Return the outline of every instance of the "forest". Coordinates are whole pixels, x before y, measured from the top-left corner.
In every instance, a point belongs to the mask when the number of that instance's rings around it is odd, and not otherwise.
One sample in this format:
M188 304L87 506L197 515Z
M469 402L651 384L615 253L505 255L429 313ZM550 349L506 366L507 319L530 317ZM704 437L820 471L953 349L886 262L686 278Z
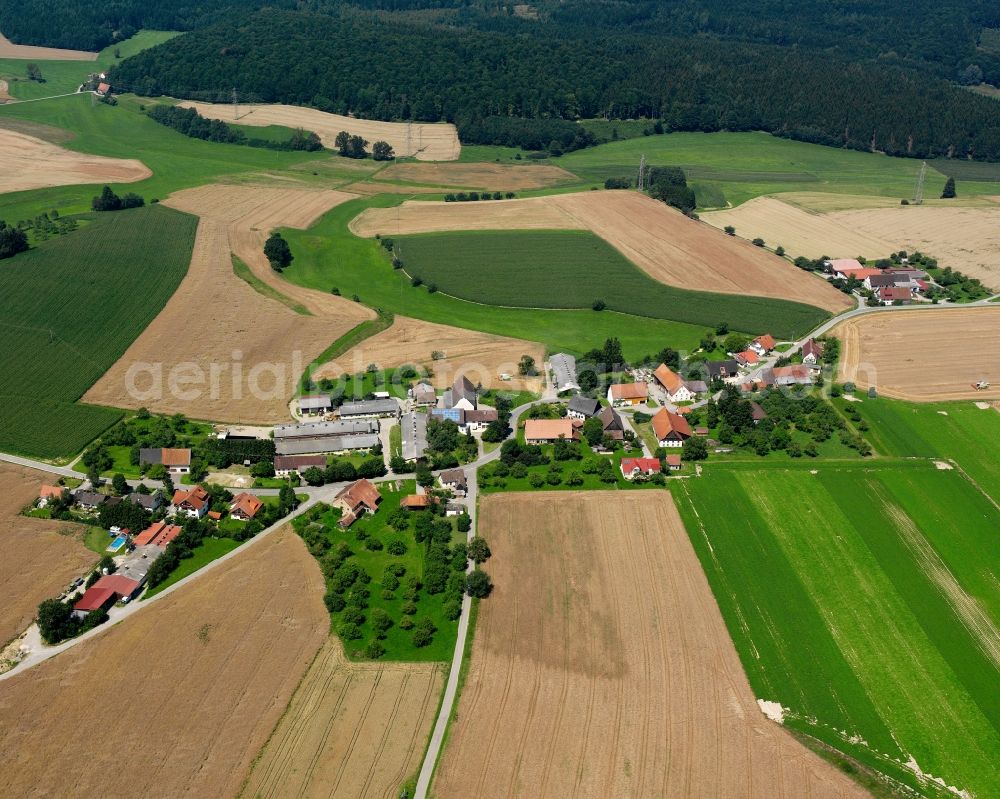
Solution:
M119 88L150 96L163 94L203 100L228 100L235 86L246 101L301 103L326 111L387 120L454 121L463 131L481 131L480 143L525 144L534 137L529 124L517 123L526 135L514 142L509 127L483 123L495 116L548 121L595 117L660 119L666 131L760 130L815 143L915 157L948 156L1000 161L1000 103L902 67L852 62L833 54L699 37L687 39L633 37L575 40L460 30L374 18L350 11L335 16L267 9L222 21L129 58L113 70L111 80ZM288 53L309 53L306 58L292 59Z

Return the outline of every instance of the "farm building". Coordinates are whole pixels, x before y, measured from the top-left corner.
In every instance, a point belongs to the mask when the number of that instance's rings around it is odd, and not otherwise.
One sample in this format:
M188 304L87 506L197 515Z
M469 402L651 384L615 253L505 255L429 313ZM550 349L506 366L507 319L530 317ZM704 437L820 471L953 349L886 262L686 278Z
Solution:
M552 384L557 394L572 391L580 391L577 381L576 359L572 356L564 353L559 353L550 357L549 362Z
M150 545L136 547L119 566L115 574L129 579L141 584L145 583L150 568L157 558L161 555L163 550L158 547Z
M342 513L339 525L345 529L366 512L376 513L382 498L376 486L366 479L362 479L355 482L341 490L333 500L333 507L341 509Z
M498 419L498 413L496 409L483 407L472 410L457 408L450 408L432 409L429 417L442 421L453 421L464 435L473 431L483 429L490 423Z
M465 410L475 410L478 406L478 393L475 386L464 376L458 376L451 388L445 391L442 400L442 407L447 408L457 408Z
M578 420L564 419L530 419L525 422L524 433L526 444L545 444L552 443L560 439L564 439L568 441L578 441L580 437L579 429L581 425Z
M185 474L190 473L191 459L191 450L187 448L140 448L139 463L140 467L147 467L153 465L163 465L171 474Z
M602 409L598 415L602 422L604 435L615 441L620 441L624 440L624 424L620 415L611 406L607 406Z
M263 502L253 495L247 492L243 492L235 496L230 506L230 515L234 518L244 521L250 521L254 519L263 507Z
M153 524L145 530L138 534L133 541L134 547L155 546L162 550L182 532L182 527L178 525L171 525L164 521L160 521Z
M673 403L691 401L695 396L682 378L665 364L661 363L652 374L666 393L668 401Z
M665 408L661 408L652 418L652 425L659 447L679 447L683 445L684 441L691 437L692 431L690 425L683 416L669 411Z
M406 460L414 460L423 456L426 450L427 444L426 432L429 419L428 413L411 412L403 415L400 421L401 443L401 455Z
M199 485L187 490L176 490L173 496L171 504L171 514L180 515L192 518L203 518L210 509L211 499L207 491Z
M609 386L607 397L609 404L616 406L633 406L645 403L648 397L648 385L644 382L637 382L635 383L613 384Z
M834 277L843 278L848 278L852 273L866 269L857 259L850 259L833 259L824 262L824 266Z
M399 402L392 398L383 398L342 404L338 412L341 420L371 419L385 417L398 418L400 411Z
M667 468L671 471L679 471L682 467L682 460L680 454L668 454L665 459Z
M586 419L596 415L600 412L601 406L598 400L577 394L572 397L567 406L567 417L579 419Z
M436 497L428 494L415 494L404 497L400 502L400 507L409 510L423 510L431 507L431 505L436 504Z
M415 405L424 407L435 405L437 401L437 397L434 388L430 384L421 382L414 386L411 390L411 397Z
M774 367L761 375L761 383L771 386L810 385L813 381L812 369L802 363L783 367Z
M739 375L739 363L734 359L727 359L719 361L709 361L705 363L705 367L708 373L709 380L720 379L724 381L732 381L738 379Z
M114 590L108 587L98 587L96 583L89 588L73 606L73 615L78 618L83 618L93 611L110 609L117 601L118 597Z
M631 480L638 476L642 475L647 477L661 472L661 464L659 460L655 458L632 458L628 457L622 459L620 466L622 474L626 479Z
M343 420L320 422L312 422L295 425L278 425L274 429L276 455L299 455L365 449L369 449L374 446L378 440L379 423L373 419L348 419Z
M38 507L43 508L47 506L49 501L61 498L67 490L64 486L58 486L42 485L39 490L39 494L37 503Z
M808 365L813 365L817 364L822 356L822 346L813 339L808 339L802 347L802 362Z
M894 286L898 285L896 277L888 273L880 272L880 273L866 277L863 282L864 286L870 290L875 290Z
M306 395L298 399L298 405L300 413L303 417L309 416L322 415L333 411L333 401L331 395Z
M284 477L288 476L292 473L299 473L313 467L322 469L326 467L327 463L327 458L323 455L279 455L274 458L274 465L275 475L279 477Z
M765 334L756 338L749 344L748 348L762 357L766 355L773 350L776 345L775 339L769 334Z
M735 354L734 357L740 366L745 367L750 367L756 365L760 360L760 356L754 351L749 349Z
M463 469L450 469L441 472L439 476L440 481L443 487L451 490L458 495L464 496L467 491L467 477Z
M750 401L752 421L756 425L768 417L767 413L759 403L755 401Z
M892 286L885 288L881 288L877 291L878 297L882 304L888 306L898 303L907 304L912 300L912 293L910 289L905 287Z

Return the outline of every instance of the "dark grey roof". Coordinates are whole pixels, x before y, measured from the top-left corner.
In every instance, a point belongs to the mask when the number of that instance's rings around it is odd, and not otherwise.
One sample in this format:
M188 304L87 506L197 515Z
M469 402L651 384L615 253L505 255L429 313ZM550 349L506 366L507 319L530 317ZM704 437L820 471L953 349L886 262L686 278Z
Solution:
M452 469L443 471L440 475L440 479L443 484L452 483L462 486L467 485L467 478L465 472L461 469Z
M703 393L708 392L709 388L705 382L701 380L689 380L685 382L686 387L693 393Z
M551 356L549 362L552 369L554 386L557 392L572 390L578 390L576 364L575 357L564 353L559 353Z
M339 415L343 418L354 416L369 416L398 414L399 410L399 404L397 400L391 398L389 399L378 399L347 403L342 405L339 410Z
M599 416L604 426L604 431L613 430L624 430L623 422L620 415L611 406L606 406L600 411Z
M900 282L909 282L904 278L900 278L896 276L888 274L883 274L881 275L873 275L869 278L870 284L872 288L882 288L895 286Z
M568 410L590 417L595 415L599 412L601 407L599 402L595 399L589 398L582 395L574 395L570 400L568 404Z
M134 504L140 505L147 510L155 510L162 502L162 496L158 493L148 494L132 493L128 496L128 500Z
M283 439L310 438L325 436L335 436L361 434L370 434L378 432L378 422L374 420L353 419L282 425L274 427L274 438L276 442Z
M308 396L304 396L299 399L299 406L301 410L317 410L321 409L332 408L332 398L328 395L312 395Z
M371 449L376 446L379 440L378 434L362 434L364 435L320 436L309 438L284 439L276 442L276 455L286 455L332 452L351 450Z
M139 459L140 466L145 465L154 465L162 463L162 448L140 448Z
M726 359L719 361L710 361L705 363L705 366L711 379L718 377L728 377L737 375L739 368L738 362L734 359Z
M463 375L457 378L452 388L452 394L451 403L452 407L460 401L464 399L471 403L473 407L477 407L477 393L475 387L468 378Z
M79 491L74 495L74 499L77 504L94 506L98 506L107 502L109 498L107 495L89 491Z

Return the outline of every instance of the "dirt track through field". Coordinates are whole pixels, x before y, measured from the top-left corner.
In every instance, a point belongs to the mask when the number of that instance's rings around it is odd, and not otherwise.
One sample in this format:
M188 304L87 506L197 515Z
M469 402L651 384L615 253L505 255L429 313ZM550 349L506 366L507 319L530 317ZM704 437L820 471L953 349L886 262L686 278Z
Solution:
M275 799L279 797L329 797L333 799L397 799L401 783L418 769L439 699L444 676L439 664L375 663L349 663L344 660L340 640L331 636L303 680L286 712L258 759L240 796L250 799Z
M0 104L6 103L10 101L15 101L15 98L9 92L9 86L7 80L0 80Z
M995 344L1000 340L1000 306L963 309L898 311L869 314L847 320L832 331L842 342L838 380L854 382L862 390L875 386L880 394L899 399L922 402L968 399L987 400L1000 398L1000 352ZM978 392L972 385L982 380L990 381L991 389Z
M576 180L573 174L559 167L548 165L512 165L481 163L403 163L391 165L377 175L377 180L407 182L437 186L479 189L491 191L512 191L542 188Z
M95 61L98 57L98 53L92 52L14 44L0 33L0 58L15 59L54 60Z
M457 203L407 201L397 208L367 209L350 224L357 235L373 236L377 233L392 235L437 231L503 229L587 229L609 242L655 280L686 289L780 298L810 304L837 313L851 306L850 300L823 280L748 242L722 234L708 225L687 218L662 203L633 191L603 191L574 193L521 200Z
M84 547L80 540L84 527L75 524L28 518L19 515L22 508L37 499L40 486L53 480L48 474L8 464L0 464L0 647L30 626L40 601L59 595L75 577L81 576L97 562L97 556Z
M241 423L268 424L288 420L288 401L307 365L334 340L375 313L357 303L295 286L273 274L262 252L262 243L274 226L307 227L317 216L351 196L340 192L248 186L208 186L176 193L164 203L201 216L190 269L166 307L123 356L86 394L83 401L169 413L181 412L191 417ZM299 315L282 303L261 295L232 272L231 252L236 252L261 280L313 312L311 316Z
M335 140L338 133L345 130L352 135L360 135L371 143L382 139L391 144L397 157L409 156L428 161L456 161L461 151L456 127L448 123L400 123L351 118L304 107L285 105L239 105L239 117L235 120L232 105L185 101L179 106L196 109L203 117L249 126L263 126L278 125L315 132L326 148L336 149Z
M540 392L542 385L542 378L526 378L518 375L518 362L523 354L531 355L540 369L544 359L544 347L537 343L421 321L405 317L396 317L392 325L318 369L313 379L329 378L336 379L345 373L354 374L364 371L373 362L381 368L390 369L409 364L430 370L433 374L428 380L438 388L450 387L458 375L465 375L474 383L482 383L483 387ZM436 361L430 355L437 350L446 356ZM507 382L499 380L499 374L510 374L513 378Z
M480 524L494 554L488 567L497 588L481 606L469 673L434 787L436 797L710 797L862 797L866 793L797 742L759 711L710 589L668 493L657 491L489 495L482 503Z
M269 736L312 659L328 636L329 616L322 603L323 577L299 538L287 530L271 536L190 585L92 639L0 685L0 746L6 754L0 774L0 794L7 796L84 796L125 797L234 796L248 772L252 759ZM133 766L122 763L125 751Z
M832 257L885 257L898 250L921 251L934 256L942 266L948 266L981 280L988 286L1000 290L1000 205L979 199L973 207L932 204L919 206L870 208L814 213L776 198L756 198L732 210L705 213L702 218L720 228L732 224L743 238L763 237L771 246L781 244L790 255L816 258L825 255Z
M39 188L78 184L119 183L135 182L150 177L153 173L137 159L120 159L77 153L10 129L0 128L0 150L3 154L3 165L0 171L0 194Z

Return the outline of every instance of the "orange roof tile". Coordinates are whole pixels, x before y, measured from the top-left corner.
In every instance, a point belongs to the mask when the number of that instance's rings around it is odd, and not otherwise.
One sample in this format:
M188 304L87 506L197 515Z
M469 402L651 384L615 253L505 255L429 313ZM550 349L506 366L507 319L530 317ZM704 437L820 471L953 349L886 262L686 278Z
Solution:
M655 379L668 391L674 395L680 388L684 386L684 382L679 375L664 364L660 364L654 372Z
M675 432L680 437L690 437L692 433L690 425L684 417L678 414L672 413L665 408L661 408L652 418L652 424L657 440L661 441L667 439L670 434Z
M255 496L249 493L243 492L235 497L230 507L230 511L234 514L238 512L250 518L254 518L263 507L263 503Z
M524 435L526 441L539 440L554 441L560 438L571 440L577 437L576 428L572 419L563 418L561 419L530 419L525 422Z
M635 382L637 383L613 384L610 387L611 396L615 400L639 399L644 400L648 397L648 385L644 382Z

